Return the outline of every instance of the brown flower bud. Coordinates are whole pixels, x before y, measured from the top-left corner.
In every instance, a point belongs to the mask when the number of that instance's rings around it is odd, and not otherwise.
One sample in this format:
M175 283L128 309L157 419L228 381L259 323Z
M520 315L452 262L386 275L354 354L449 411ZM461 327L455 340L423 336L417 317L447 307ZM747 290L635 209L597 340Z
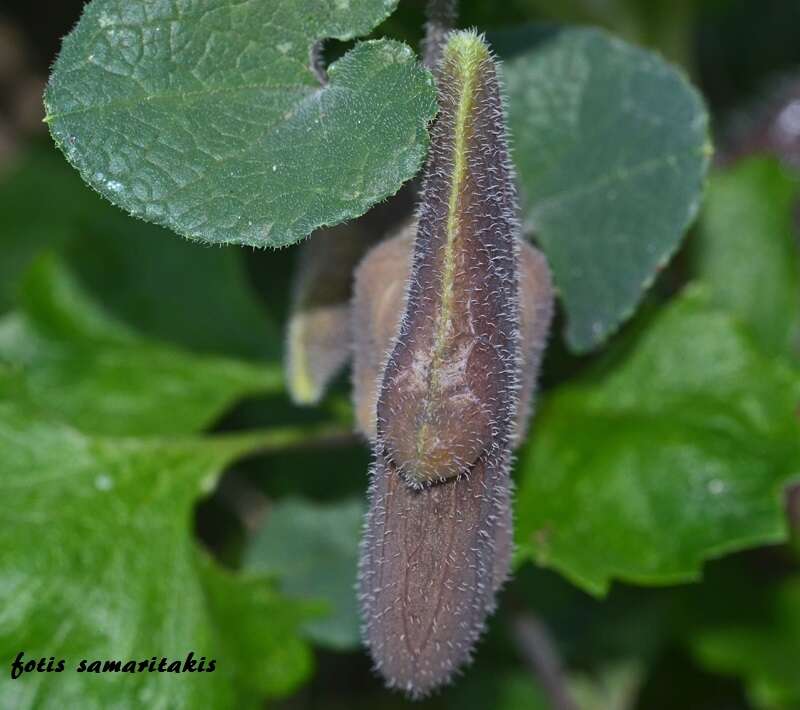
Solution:
M350 317L351 287L354 267L375 240L369 232L352 223L317 231L302 245L294 278L293 296L288 328L285 361L287 385L290 396L296 404L310 405L318 403L332 379L341 371L349 358L351 350Z
M420 487L464 474L490 447L506 448L516 410L516 382L519 359L517 272L518 227L511 169L507 159L502 106L493 64L486 45L474 34L456 32L445 48L439 75L440 114L433 131L405 311L400 332L384 372L378 404L378 437L388 459L410 485Z
M360 568L361 600L366 639L377 668L391 686L398 687L414 697L421 696L448 680L456 669L468 660L488 614L494 609L496 591L507 577L511 547L511 534L508 483L481 460L464 479L419 490L407 486L378 451L370 491L370 506L365 525Z
M405 188L389 200L378 205L357 220L334 227L318 230L302 245L293 279L293 290L285 357L287 387L292 400L298 405L313 405L320 401L330 383L346 364L351 355L352 336L350 311L355 267L373 245L385 235L405 224L412 209L413 190Z
M377 438L376 411L379 381L388 356L392 349L405 308L406 286L409 280L416 222L402 228L395 234L371 249L356 269L352 311L354 404L358 428L372 443ZM545 256L528 242L521 242L519 256L520 335L522 350L521 382L514 440L515 449L524 440L534 398L540 362L547 340L552 316L554 299L551 275Z
M388 683L419 697L444 682L467 661L508 571L511 549L510 481L509 467L512 448L530 406L519 398L532 396L536 373L522 379L523 360L538 360L549 323L552 296L546 264L534 249L524 248L525 268L519 269L521 247L513 175L507 152L504 115L494 64L483 39L468 31L450 35L439 70L440 115L434 127L401 322L397 329L388 298L381 304L380 283L397 292L398 279L388 276L393 261L398 272L407 262L408 238L381 245L359 266L355 310L365 315L356 319L356 382L364 378L357 394L361 425L374 440L376 458L362 548L360 588L366 640L376 664ZM367 373L378 370L388 350L376 407L377 427L372 430L372 399ZM532 307L521 317L520 300L523 290L530 291ZM359 347L367 342L368 364L359 372Z
M416 222L412 222L401 228L396 234L373 248L356 268L352 309L353 365L353 395L358 429L373 443L376 436L376 406L379 380L398 329L405 306L406 286L408 281Z
M554 294L551 273L544 254L525 241L521 246L519 264L520 328L522 359L518 408L514 436L514 448L520 445L525 437L533 407L534 397L541 361L547 341L554 308Z

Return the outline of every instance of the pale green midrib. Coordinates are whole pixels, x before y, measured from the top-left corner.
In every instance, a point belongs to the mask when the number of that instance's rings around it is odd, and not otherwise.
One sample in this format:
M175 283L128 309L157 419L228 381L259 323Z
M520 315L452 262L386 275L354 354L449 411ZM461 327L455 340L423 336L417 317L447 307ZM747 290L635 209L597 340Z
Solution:
M181 104L192 100L210 98L220 94L230 94L259 92L302 95L302 101L315 98L326 92L353 90L348 84L332 82L322 87L304 66L304 71L298 74L297 79L289 83L270 83L266 81L208 86L178 91L145 92L129 96L115 98L103 103L93 103L62 111L51 111L52 97L53 92L61 90L60 86L52 86L52 74L45 91L44 103L45 111L44 123L51 123L81 114L132 109L145 104L151 104L164 102ZM399 62L395 61L388 61L372 70L376 77L382 72ZM389 40L372 40L361 44L380 43L389 46ZM329 73L333 68L333 64L329 69ZM68 66L69 71L75 69Z
M454 124L454 139L452 143L453 159L453 170L448 203L441 285L441 303L436 323L430 373L425 400L424 413L418 430L415 444L416 458L420 460L425 450L432 405L439 389L440 371L447 342L447 330L452 315L453 293L456 267L455 246L460 230L460 221L458 211L460 193L466 178L467 166L467 135L469 118L472 108L477 77L482 66L482 61L471 61L462 56L451 59L455 69L455 82L461 87ZM449 54L445 48L445 59Z
M44 123L51 123L77 115L89 113L98 113L136 108L144 104L149 104L161 102L173 102L177 104L196 99L207 98L220 94L232 94L256 91L285 94L293 91L307 96L317 94L322 88L316 85L297 83L281 85L275 84L270 85L259 82L257 83L169 92L153 93L144 93L117 99L113 99L104 103L93 103L76 108L58 112L50 112L50 97L46 96L45 100L46 116L42 119Z

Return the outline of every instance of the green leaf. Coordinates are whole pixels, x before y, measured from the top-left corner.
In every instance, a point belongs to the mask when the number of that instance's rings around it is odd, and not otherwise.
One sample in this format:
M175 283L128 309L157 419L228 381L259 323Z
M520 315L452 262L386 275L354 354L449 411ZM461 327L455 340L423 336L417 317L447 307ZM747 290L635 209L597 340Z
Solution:
M260 367L217 357L193 355L139 336L125 326L113 320L90 302L56 259L43 257L31 268L23 290L23 311L5 317L0 323L0 360L20 370L23 388L29 401L86 431L131 436L148 434L161 435L190 433L205 428L238 400L247 395L281 391L282 375L278 364Z
M696 269L703 280L710 286L714 300L748 324L766 350L778 354L797 353L800 334L800 265L794 221L794 209L799 193L797 180L772 159L758 158L745 161L729 171L716 173L710 181L707 198L702 217L700 234L693 251Z
M202 562L200 569L213 621L226 632L218 636L220 654L231 659L230 670L235 687L252 695L254 699L289 694L310 675L312 668L312 657L302 631L309 619L318 616L324 609L316 604L294 601L279 593L260 576L234 574L220 568L205 556L199 556Z
M607 376L557 391L544 404L538 416L534 441L521 456L517 519L521 549L543 565L553 567L593 594L603 594L613 578L644 584L667 584L697 579L703 560L748 547L785 540L786 530L781 491L789 478L800 471L800 423L796 415L800 394L800 375L783 362L764 357L732 316L712 308L702 290L692 288L665 311L628 350L627 354Z
M334 504L317 504L301 500L287 500L271 506L266 523L248 545L243 567L277 577L283 592L292 598L325 600L330 610L326 617L310 621L306 626L308 636L321 645L340 650L357 648L360 642L358 606L355 591L359 539L365 510L362 501L345 501Z
M306 605L284 599L266 583L225 572L200 557L192 537L193 505L198 496L210 490L222 469L236 458L255 449L281 445L283 435L279 431L263 439L171 440L122 439L90 436L32 414L26 407L0 401L0 491L5 504L0 517L0 655L9 663L23 650L26 659L55 656L66 660L66 673L30 673L12 681L7 667L0 680L0 695L8 706L16 708L208 708L257 707L262 695L284 695L304 679L310 668L309 650L299 638L299 626L313 611ZM189 652L218 661L213 673L78 673L74 670L82 659L150 660L152 656L183 660Z
M533 232L547 255L568 316L566 338L572 349L581 353L599 344L632 314L646 289L677 248L697 212L710 153L706 112L701 98L680 72L655 55L593 29L530 28L494 36L493 45L506 59L504 72L509 100L509 117L519 175L525 228Z
M284 337L268 318L246 278L243 248L213 249L185 240L169 239L162 229L123 214L84 185L54 147L29 151L14 170L0 180L0 213L3 217L0 233L0 314L15 305L20 278L31 262L46 249L58 249L68 260L85 287L113 314L147 335L193 349L242 357L279 359ZM41 209L41 195L48 195L48 209Z
M419 66L407 45L386 40L361 43L328 68L329 83L321 87L308 64L312 43L327 36L345 40L368 32L393 10L397 0L303 0L298 2L221 0L194 0L176 5L145 0L93 0L64 44L48 84L45 100L52 135L85 180L113 203L139 217L169 227L180 234L209 242L275 246L291 244L321 226L339 223L363 214L370 206L392 194L419 169L427 148L426 124L436 114L435 89L430 74Z
M500 670L492 668L490 672L471 672L453 688L448 690L446 694L447 701L444 707L461 710L481 710L488 707L498 710L546 710L551 707L543 690L531 674L515 670Z
M576 673L571 675L570 682L571 692L581 710L632 710L636 707L638 695L644 680L644 669L638 660L619 660L607 664L594 673Z
M716 627L706 628L696 633L691 642L693 652L702 664L712 670L729 675L743 676L754 705L765 710L786 710L800 706L800 674L797 669L800 656L800 578L794 577L785 582L773 593L764 614L757 620L743 620L740 616Z
M61 161L56 161L42 151L31 151L8 174L4 173L0 182L0 248L2 255L0 259L0 314L14 307L21 276L30 264L43 250L56 248L66 243L75 236L76 226L86 196L92 196L77 179L60 179L70 172ZM47 209L42 209L42 195L47 195Z
M65 257L83 285L116 317L130 324L143 334L193 350L253 359L280 360L284 337L275 321L269 318L248 280L243 252L240 248L212 249L181 239L169 239L163 229L136 221L107 205L114 217L102 223L103 231L97 226L69 243L64 251Z

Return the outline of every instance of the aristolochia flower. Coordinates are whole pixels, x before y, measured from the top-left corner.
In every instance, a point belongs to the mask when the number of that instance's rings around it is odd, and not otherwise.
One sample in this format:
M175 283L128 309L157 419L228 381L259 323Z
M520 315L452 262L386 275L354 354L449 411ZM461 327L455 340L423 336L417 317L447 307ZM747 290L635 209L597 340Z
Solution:
M468 658L494 604L495 594L508 575L511 548L510 459L528 416L539 360L551 318L552 290L545 258L520 240L513 170L508 156L505 115L493 59L482 37L470 31L450 34L438 70L440 114L433 128L415 239L407 231L373 249L357 270L353 316L356 401L361 429L374 443L375 457L360 568L360 592L366 640L377 667L389 683L419 697L447 680Z

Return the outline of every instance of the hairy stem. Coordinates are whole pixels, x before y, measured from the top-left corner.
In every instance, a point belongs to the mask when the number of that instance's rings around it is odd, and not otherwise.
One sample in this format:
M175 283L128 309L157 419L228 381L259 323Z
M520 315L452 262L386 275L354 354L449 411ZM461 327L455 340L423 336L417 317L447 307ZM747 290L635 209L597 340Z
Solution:
M427 9L427 20L425 28L425 37L423 43L423 61L426 67L433 69L437 67L441 58L445 37L455 26L457 15L457 0L428 0Z

